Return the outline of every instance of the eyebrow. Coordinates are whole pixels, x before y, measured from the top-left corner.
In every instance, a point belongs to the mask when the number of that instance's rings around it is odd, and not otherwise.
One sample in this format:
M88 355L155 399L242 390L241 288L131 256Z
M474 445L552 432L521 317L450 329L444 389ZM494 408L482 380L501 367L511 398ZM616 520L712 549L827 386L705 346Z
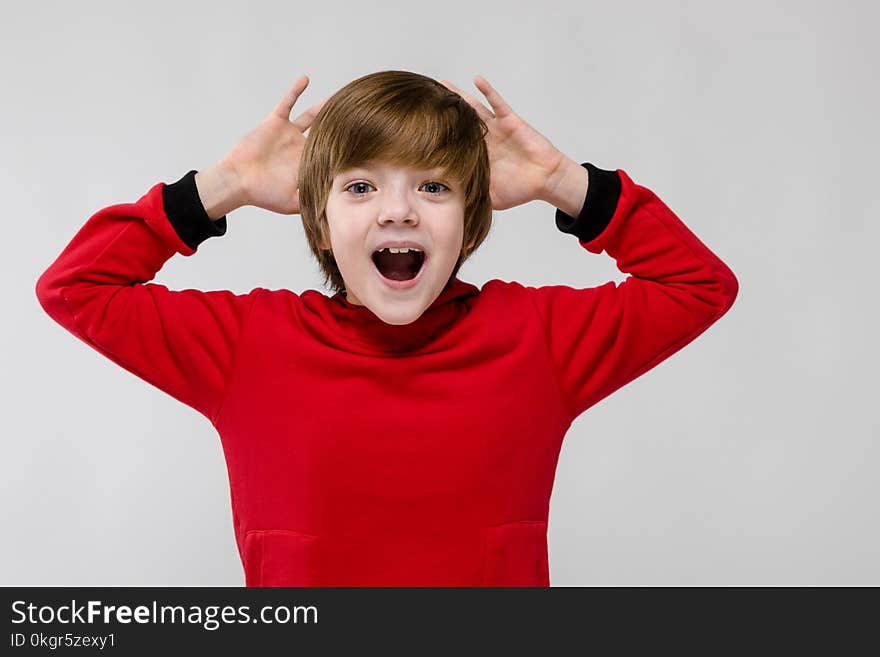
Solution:
M342 171L341 174L348 175L352 175L359 172L378 172L379 169L390 168L393 167L365 166L360 166ZM438 175L443 175L443 168L439 167L421 168L415 170L419 172L425 172Z
M450 190L454 191L459 188L460 184L457 180L450 175L443 172L439 166L433 168L424 170L424 175L441 183L447 186ZM374 173L376 170L369 167L357 167L352 169L343 171L338 174L338 183L335 182L334 185L338 184L342 188L353 178L359 177L363 174L368 175Z

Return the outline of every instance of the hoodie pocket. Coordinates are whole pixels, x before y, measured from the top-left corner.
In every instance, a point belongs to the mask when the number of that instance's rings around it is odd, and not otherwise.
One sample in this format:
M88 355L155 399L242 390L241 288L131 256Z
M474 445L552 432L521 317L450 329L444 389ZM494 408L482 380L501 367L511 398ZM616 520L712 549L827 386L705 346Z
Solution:
M244 541L245 560L244 564L246 587L286 587L315 586L319 575L318 552L316 537L290 530L274 529L270 530L251 530L246 533Z
M549 572L547 538L547 521L525 520L511 522L485 528L484 533L484 541L483 586L549 586Z

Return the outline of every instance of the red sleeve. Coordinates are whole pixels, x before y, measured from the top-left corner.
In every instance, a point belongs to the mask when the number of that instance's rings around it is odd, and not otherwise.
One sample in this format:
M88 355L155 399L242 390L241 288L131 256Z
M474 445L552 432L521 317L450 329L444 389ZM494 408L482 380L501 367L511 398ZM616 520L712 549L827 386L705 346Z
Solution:
M192 171L171 187L159 182L135 203L111 205L93 214L36 283L36 295L43 309L61 326L100 353L132 373L206 416L212 423L221 406L232 373L237 345L259 288L240 296L229 291L169 290L165 285L149 283L164 263L176 253L189 256L195 253L199 242L212 235L225 234L226 216L212 223L198 199ZM174 204L173 222L165 212Z
M581 246L595 255L605 251L614 258L620 271L631 275L619 285L612 280L598 287L578 289L563 285L527 288L541 317L563 399L571 420L693 341L730 308L738 293L738 282L732 271L694 235L652 191L635 183L619 168L619 199L609 212L610 220L596 237L589 227L580 227L589 240L578 239ZM598 204L608 199L593 197ZM602 182L609 188L607 175Z

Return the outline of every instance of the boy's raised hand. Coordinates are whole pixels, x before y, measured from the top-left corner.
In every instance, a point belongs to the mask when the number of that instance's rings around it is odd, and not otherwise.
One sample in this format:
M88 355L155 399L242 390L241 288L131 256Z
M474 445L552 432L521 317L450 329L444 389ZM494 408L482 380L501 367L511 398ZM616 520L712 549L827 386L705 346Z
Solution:
M494 113L477 99L459 89L447 80L440 80L443 85L461 96L475 109L489 129L486 139L490 169L490 196L493 210L505 210L546 196L545 191L554 179L554 175L563 165L567 158L549 140L534 129L512 110L497 91L480 75L474 77L474 83L490 103Z
M245 204L263 208L281 214L297 214L300 210L298 190L298 167L306 139L304 133L311 125L327 98L314 105L291 121L289 117L294 105L309 82L308 76L302 74L287 92L273 110L232 149L222 160L233 171L242 190Z

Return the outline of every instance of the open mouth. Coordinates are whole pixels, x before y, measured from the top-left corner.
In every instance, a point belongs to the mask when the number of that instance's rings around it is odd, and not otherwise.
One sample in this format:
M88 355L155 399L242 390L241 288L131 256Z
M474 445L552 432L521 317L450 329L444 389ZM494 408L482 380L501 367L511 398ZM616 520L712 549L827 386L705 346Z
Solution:
M411 280L418 275L426 259L425 253L415 249L385 249L375 251L372 255L372 259L377 269L382 276L390 280L401 281Z

